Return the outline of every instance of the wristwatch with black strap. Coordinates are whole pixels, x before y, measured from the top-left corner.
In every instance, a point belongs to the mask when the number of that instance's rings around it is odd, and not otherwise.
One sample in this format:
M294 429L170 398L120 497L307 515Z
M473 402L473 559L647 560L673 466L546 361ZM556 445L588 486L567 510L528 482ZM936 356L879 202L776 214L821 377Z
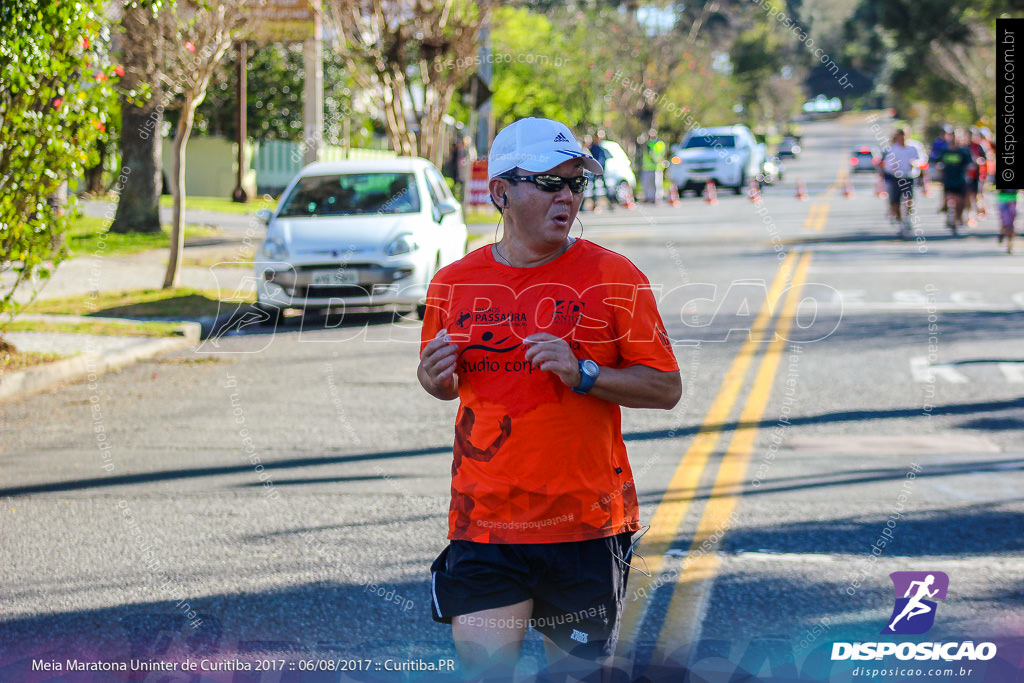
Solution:
M600 369L596 362L590 359L578 359L579 367L581 375L581 379L578 385L572 388L572 391L579 394L587 394L592 388L596 382L599 375Z

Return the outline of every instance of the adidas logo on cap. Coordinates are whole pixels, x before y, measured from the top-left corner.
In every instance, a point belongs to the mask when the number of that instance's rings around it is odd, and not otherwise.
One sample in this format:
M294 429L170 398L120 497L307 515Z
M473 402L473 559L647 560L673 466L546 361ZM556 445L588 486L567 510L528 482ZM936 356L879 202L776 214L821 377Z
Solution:
M564 133L559 132L556 136L553 141L556 142L563 142L568 143L569 139L565 137Z

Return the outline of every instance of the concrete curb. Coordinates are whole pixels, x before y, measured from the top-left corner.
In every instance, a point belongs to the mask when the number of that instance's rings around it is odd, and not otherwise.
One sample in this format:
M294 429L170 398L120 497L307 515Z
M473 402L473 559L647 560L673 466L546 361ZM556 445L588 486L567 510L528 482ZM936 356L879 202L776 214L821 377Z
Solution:
M61 384L75 382L127 366L135 362L166 353L190 347L198 343L200 338L200 324L192 322L185 322L178 325L184 336L155 338L139 337L139 342L130 344L127 348L121 348L101 353L89 353L11 373L0 374L0 403L9 402L50 389Z

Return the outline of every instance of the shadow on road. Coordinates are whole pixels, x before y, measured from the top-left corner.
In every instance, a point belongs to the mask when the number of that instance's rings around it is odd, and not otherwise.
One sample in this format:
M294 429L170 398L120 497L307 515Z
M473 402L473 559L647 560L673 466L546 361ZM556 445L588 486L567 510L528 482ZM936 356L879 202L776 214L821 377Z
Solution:
M784 241L790 246L809 245L875 243L916 243L913 236L903 239L897 236L894 229L873 231L861 230L830 234L828 233L804 237L789 238ZM926 243L974 241L978 240L991 241L994 250L997 246L996 240L999 234L998 230L991 231L974 228L970 232L957 234L930 231L920 233ZM927 256L959 260L975 258L991 258L993 254L986 252L944 252L940 254L931 253ZM849 258L855 256L856 252L843 251L844 256ZM870 257L877 257L877 253L871 253ZM904 259L907 254L898 254ZM834 231L840 228L829 228Z
M124 475L30 485L0 489L0 496L18 496L130 485L245 473L252 473L252 465L243 465L158 471L129 475ZM267 471L277 471L338 464L444 454L451 452L451 445L422 449L362 454L299 458L279 461L261 460ZM348 477L332 477L329 481L346 481Z
M328 312L322 309L311 309L296 315L281 316L276 322L270 314L250 304L239 304L232 310L227 310L202 325L201 339L206 340L216 340L226 337L245 335L271 335L303 332L307 333L324 330L346 329L397 324L410 321L409 314L396 311L360 310L341 312Z
M891 531L894 541L883 547L885 556L910 557L951 556L992 556L1000 554L1012 554L1017 557L1024 548L1024 516L1017 509L1003 508L1004 502L975 504L936 510L920 510L904 511ZM869 555L894 511L895 496L893 502L862 515L733 529L723 538L723 548L729 552L755 551L780 553ZM918 475L918 481L949 476L957 472L931 466ZM903 481L906 470L893 471L890 479ZM1024 596L1017 596L1014 601L1024 605ZM982 466L977 471L993 471Z
M291 659L358 660L373 659L382 666L386 657L396 661L455 659L449 626L433 622L430 616L430 589L424 560L424 580L376 584L365 581L299 583L277 591L259 591L192 597L174 583L174 599L118 605L105 608L64 611L37 616L6 618L0 624L0 681L34 681L39 674L32 674L32 659L102 661L209 659L213 660L286 658ZM327 672L298 674L285 674L281 680L353 680L342 674ZM267 672L235 675L234 681L267 680ZM381 673L358 680L398 680L402 675ZM150 594L162 577L153 576ZM215 673L213 678L199 677L203 680L222 680ZM435 680L460 680L453 677L440 677ZM348 580L340 570L339 580Z
M28 495L104 488L193 478L248 473L253 469L247 464L228 466L166 470L135 474L101 477L0 488L0 496L14 497ZM276 460L263 459L263 464L267 471L278 471L361 462L448 454L452 450L450 445L404 450L332 455ZM921 407L895 409L842 411L792 417L790 422L793 426L912 418L921 416ZM930 412L931 416L954 415L975 415L1014 410L1024 410L1024 397L1017 399L971 403L938 405ZM678 440L694 436L700 429L699 424L677 429L631 432L624 435L625 441ZM762 420L755 423L735 421L704 426L705 428L732 432L740 428L771 428L777 424L777 420ZM1012 418L1013 422L1005 428L1013 428L1017 418ZM327 481L341 481L345 478L334 478ZM988 419L999 419L998 415Z

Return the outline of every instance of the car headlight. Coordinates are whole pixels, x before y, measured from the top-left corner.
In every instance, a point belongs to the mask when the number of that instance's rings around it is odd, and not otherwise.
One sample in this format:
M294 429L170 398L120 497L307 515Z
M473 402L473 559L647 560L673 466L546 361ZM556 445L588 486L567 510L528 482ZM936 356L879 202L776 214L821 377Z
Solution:
M269 260L276 261L285 261L288 257L288 250L285 244L281 239L274 237L267 238L263 246L263 253Z
M407 234L402 234L395 238L385 249L385 253L389 256L394 256L413 252L420 247L413 239L411 235Z

